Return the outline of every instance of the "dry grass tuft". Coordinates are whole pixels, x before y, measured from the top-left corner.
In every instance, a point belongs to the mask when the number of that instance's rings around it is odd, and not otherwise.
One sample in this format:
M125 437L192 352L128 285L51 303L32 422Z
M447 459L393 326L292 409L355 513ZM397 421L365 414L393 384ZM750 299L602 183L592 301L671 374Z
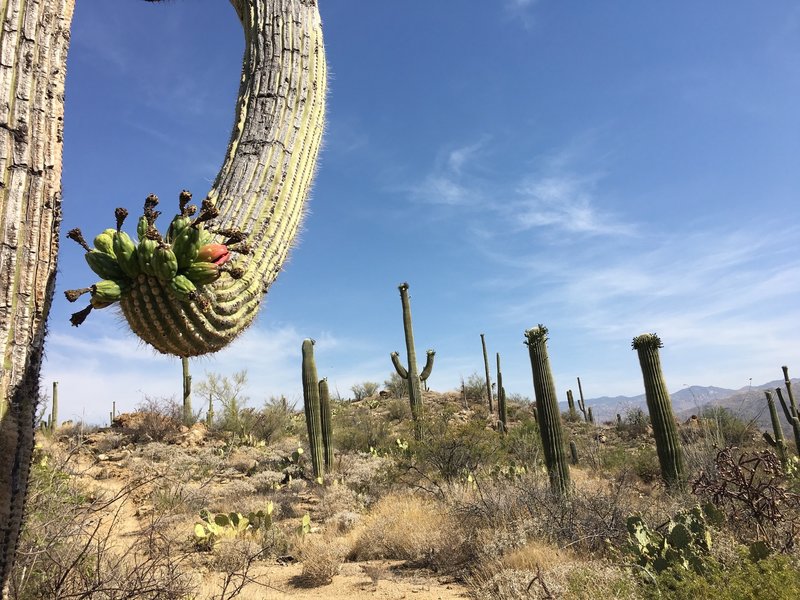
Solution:
M302 562L302 570L297 583L304 587L317 587L330 584L333 578L339 571L347 553L347 546L344 540L328 537L307 536L299 550L299 555Z

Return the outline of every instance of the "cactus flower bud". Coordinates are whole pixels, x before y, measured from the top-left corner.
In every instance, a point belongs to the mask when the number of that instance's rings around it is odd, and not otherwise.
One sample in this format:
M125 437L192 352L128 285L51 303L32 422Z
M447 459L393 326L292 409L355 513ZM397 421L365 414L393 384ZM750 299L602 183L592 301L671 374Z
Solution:
M208 262L219 266L228 261L230 257L230 253L226 245L220 244L206 244L200 248L196 260L200 262Z

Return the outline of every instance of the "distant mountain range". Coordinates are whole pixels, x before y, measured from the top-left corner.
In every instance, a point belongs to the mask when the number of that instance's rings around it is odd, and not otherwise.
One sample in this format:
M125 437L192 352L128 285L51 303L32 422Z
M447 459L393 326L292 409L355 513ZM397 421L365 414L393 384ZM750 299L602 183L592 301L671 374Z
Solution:
M746 386L737 390L723 388L712 386L688 386L670 394L674 410L679 420L684 420L710 406L719 406L730 410L736 415L745 420L755 419L762 428L771 427L764 391L769 390L773 391L773 398L778 402L774 390L779 387L783 389L784 397L788 401L783 379L773 381L757 386ZM632 408L639 407L646 409L646 396L642 394L637 396L622 396L610 397L606 396L586 399L587 408L591 405L596 420L604 421L615 420L618 413L624 417L626 412ZM792 378L792 387L796 400L800 401L800 379ZM778 411L784 423L784 427L788 427L779 404ZM567 411L567 402L561 402L562 410Z

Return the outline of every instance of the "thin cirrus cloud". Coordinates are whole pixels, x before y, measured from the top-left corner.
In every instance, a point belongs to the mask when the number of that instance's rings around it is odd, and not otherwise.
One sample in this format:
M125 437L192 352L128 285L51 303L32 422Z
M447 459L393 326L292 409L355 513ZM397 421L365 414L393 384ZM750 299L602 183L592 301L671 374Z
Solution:
M540 158L536 175L492 172L479 165L477 160L492 154L488 139L477 142L462 146L441 154L430 173L422 178L422 184L410 187L411 197L417 201L437 205L463 208L478 207L491 212L497 218L509 223L518 232L538 228L590 235L635 235L635 226L597 208L595 192L600 175L578 176L572 174L565 163L578 161L575 156L568 160L564 151ZM498 196L504 197L503 203L493 199Z

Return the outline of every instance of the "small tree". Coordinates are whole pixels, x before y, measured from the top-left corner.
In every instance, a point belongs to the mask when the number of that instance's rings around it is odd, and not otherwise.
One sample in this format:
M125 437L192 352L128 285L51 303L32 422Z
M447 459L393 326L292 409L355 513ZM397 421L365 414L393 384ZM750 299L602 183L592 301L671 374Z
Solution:
M207 378L197 386L197 394L209 399L211 404L216 404L222 408L214 413L217 415L216 424L220 429L242 435L249 433L251 428L253 412L246 408L250 398L244 395L247 382L247 371L243 370L233 374L230 378L214 373L208 373Z
M354 395L354 400L359 401L372 396L375 394L380 386L377 382L366 381L362 383L353 385L351 389Z

